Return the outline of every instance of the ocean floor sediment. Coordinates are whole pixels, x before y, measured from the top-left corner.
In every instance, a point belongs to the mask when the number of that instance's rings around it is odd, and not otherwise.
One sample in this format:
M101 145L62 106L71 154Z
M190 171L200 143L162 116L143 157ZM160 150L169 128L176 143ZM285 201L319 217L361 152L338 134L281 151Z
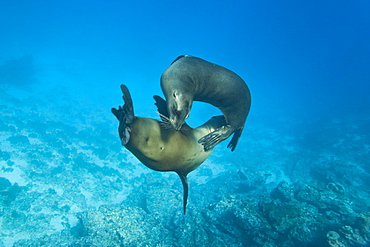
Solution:
M75 109L56 102L46 104L40 99L33 97L18 99L1 91L2 96L0 102L1 115L0 128L0 246L217 246L370 246L370 169L368 163L370 155L370 118L362 117L342 119L319 119L305 124L302 133L290 131L302 122L280 118L271 126L260 117L261 124L247 127L237 150L233 153L221 146L216 148L207 161L189 175L190 190L187 214L182 214L182 185L176 173L161 173L149 170L121 146L116 131L116 121L109 111L97 110L92 114L87 108Z

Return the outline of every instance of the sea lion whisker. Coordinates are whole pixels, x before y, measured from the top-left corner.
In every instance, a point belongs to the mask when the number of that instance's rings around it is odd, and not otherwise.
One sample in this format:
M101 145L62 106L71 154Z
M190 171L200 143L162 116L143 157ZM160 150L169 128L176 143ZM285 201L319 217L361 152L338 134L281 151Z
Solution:
M160 121L160 125L166 129L170 130L174 129L173 128L170 121L168 117L163 114L159 112L158 113L162 121Z
M169 118L163 114L159 112L158 113L160 117L163 121L167 121L170 122Z
M165 129L168 130L172 130L172 126L170 125L169 124L169 123L163 121L159 121L159 125Z

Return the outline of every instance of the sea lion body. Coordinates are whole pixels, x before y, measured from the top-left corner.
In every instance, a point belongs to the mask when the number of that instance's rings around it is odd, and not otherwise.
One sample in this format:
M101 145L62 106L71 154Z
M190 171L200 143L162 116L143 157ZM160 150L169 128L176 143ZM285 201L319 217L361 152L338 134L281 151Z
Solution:
M211 104L221 110L224 115L227 124L223 126L199 140L204 146L206 150L211 149L216 145L227 138L234 133L234 136L228 146L234 151L245 124L251 105L251 98L249 89L243 79L233 72L221 66L206 61L199 58L186 55L179 56L161 76L161 87L167 101L167 106L169 114L169 119L174 129L176 130L180 129L186 118L189 116L193 101L199 101Z
M184 124L180 131L176 131L164 128L158 120L149 118L135 117L134 120L130 126L131 130L131 137L129 142L124 146L133 154L145 165L149 168L158 171L174 171L185 176L204 162L212 151L204 151L203 147L198 143L198 139L214 130L214 128L199 127L195 129L190 128L188 125Z
M122 144L146 166L151 169L158 171L173 171L178 174L182 182L184 189L184 213L186 212L186 208L188 193L188 182L186 176L192 171L201 165L211 153L212 149L205 151L202 145L198 143L198 139L205 135L226 124L224 116L217 116L212 118L202 125L194 129L190 127L185 123L182 126L179 131L173 130L165 120L168 118L165 100L158 96L154 96L159 113L164 121L160 121L153 119L134 116L134 111L131 96L127 87L121 84L121 88L125 104L117 109L112 108L112 112L119 121L119 126L118 131Z

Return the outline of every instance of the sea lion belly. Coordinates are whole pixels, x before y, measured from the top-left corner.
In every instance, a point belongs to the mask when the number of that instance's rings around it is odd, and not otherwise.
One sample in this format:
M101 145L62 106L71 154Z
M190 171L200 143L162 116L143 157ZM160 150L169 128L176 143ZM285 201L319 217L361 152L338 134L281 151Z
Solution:
M159 121L147 118L135 117L134 121L131 126L131 137L129 142L124 146L132 153L145 165L151 169L159 171L169 171L184 172L188 173L196 168L209 156L210 152L205 152L195 137L191 134L184 135L182 132L178 131L169 130L161 126Z

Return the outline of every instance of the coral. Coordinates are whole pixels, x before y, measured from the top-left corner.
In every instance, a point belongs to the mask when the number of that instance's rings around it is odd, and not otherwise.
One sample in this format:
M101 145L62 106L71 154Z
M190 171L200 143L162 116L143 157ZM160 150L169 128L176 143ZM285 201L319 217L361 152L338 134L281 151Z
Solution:
M330 247L346 247L346 244L342 241L340 236L337 232L333 231L329 231L326 235L327 239L327 242Z

